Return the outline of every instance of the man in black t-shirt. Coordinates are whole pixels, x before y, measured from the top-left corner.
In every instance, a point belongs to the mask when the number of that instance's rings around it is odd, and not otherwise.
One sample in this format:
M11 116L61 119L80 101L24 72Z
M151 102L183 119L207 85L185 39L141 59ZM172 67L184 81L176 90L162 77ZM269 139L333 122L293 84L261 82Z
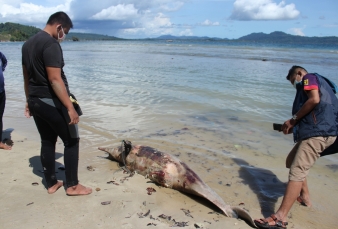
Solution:
M27 101L25 109L25 113L26 117L34 116L33 117L41 138L41 161L44 171L44 175L46 180L48 193L52 194L63 186L63 182L57 180L55 173L55 145L58 137L61 138L64 144L64 158L66 181L66 191L67 195L86 195L91 193L92 189L84 186L78 183L79 136L77 123L79 122L79 116L75 110L73 104L70 100L69 95L70 94L67 79L63 71L64 62L62 50L59 43L65 39L66 35L73 26L72 21L65 12L57 12L50 16L44 29L25 42L22 48L22 63L24 79L24 88Z

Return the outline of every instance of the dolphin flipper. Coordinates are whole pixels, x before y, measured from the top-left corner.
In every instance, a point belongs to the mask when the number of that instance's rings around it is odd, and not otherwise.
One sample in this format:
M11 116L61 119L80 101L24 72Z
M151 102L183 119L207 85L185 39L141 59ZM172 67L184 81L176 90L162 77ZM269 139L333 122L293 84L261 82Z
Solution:
M238 216L238 218L245 220L249 225L255 228L257 228L256 223L255 225L254 220L249 213L250 212L248 212L242 208L237 206L231 206L231 208Z

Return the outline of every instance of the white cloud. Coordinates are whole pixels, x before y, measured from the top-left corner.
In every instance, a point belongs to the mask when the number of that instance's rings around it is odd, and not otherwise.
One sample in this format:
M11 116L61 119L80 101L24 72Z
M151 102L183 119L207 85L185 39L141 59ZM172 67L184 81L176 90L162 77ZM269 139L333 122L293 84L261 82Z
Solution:
M71 8L79 24L75 24L75 28L80 28L84 25L91 29L96 24L96 33L102 33L102 32L119 37L127 38L154 37L165 34L177 34L182 28L180 29L171 22L171 18L165 13L179 10L188 0L117 0L87 0L85 5L82 0L73 0Z
M160 13L159 13L153 18L155 19L151 22L147 24L147 27L153 28L162 27L171 27L172 25L171 20L170 22L170 18L166 17L164 14Z
M206 19L205 21L201 23L201 25L206 26L218 26L221 24L218 22L211 22L210 20Z
M186 29L184 30L180 32L179 31L179 36L192 36L193 35L193 31L192 33L191 29Z
M140 20L137 24L135 21L135 28L132 28L122 29L120 33L122 36L125 35L136 35L136 34L145 36L149 37L150 36L159 35L170 34L174 33L172 24L169 18L164 15L165 14L159 13L157 15L151 18L152 17L146 17L140 18Z
M57 1L49 0L0 0L0 22L14 22L23 24L36 26L40 28L44 27L50 15L58 11L63 11L67 13L73 21L74 27L74 32L84 32L105 34L127 38L152 37L164 34L169 34L178 35L180 32L188 34L192 32L187 31L178 24L173 24L169 15L182 8L186 2L190 2L192 0L97 0L61 0ZM129 37L127 35L134 36Z
M172 11L176 11L180 9L184 4L184 2L178 1L174 2L171 2L167 4L161 5L160 8L162 10L170 12Z
M22 3L22 0L0 0L0 6L7 4L8 4L12 5L17 6L21 3Z
M234 3L234 8L230 17L230 19L237 20L288 20L297 18L301 14L296 8L294 4L290 4L286 5L284 0L278 4L271 0L236 0Z
M305 36L304 31L303 33L303 29L306 27L302 28L293 28L289 30L295 35L301 36Z
M122 20L129 19L137 17L138 11L134 6L133 4L129 4L125 5L123 4L119 4L115 6L109 6L111 7L102 10L98 13L92 16L91 18L97 20Z
M31 23L36 25L39 24L44 25L47 21L50 15L58 11L63 11L69 14L71 18L71 14L69 13L72 0L66 0L65 3L61 4L51 7L47 7L31 3L17 3L19 2L14 0L15 4L10 3L12 2L7 1L7 3L2 4L0 14L3 20L11 22L26 23Z

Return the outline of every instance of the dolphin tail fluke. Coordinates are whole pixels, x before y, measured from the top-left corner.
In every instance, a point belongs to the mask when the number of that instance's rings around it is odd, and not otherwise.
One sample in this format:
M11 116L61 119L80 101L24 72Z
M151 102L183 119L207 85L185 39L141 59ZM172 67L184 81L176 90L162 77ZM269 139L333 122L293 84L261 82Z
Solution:
M254 220L249 213L249 212L242 208L237 206L231 206L231 208L238 216L238 218L245 220L249 225L255 228L257 228L257 227L254 222Z

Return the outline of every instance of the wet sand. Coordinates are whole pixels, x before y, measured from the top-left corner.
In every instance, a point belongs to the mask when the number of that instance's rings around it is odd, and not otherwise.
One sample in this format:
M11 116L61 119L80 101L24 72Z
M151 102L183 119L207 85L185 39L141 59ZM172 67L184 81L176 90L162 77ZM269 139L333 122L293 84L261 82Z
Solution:
M9 151L1 151L2 157L0 161L1 171L0 181L2 185L0 192L2 206L0 214L0 222L3 228L170 228L175 222L179 222L187 228L252 228L242 220L229 218L216 212L220 211L205 200L170 189L159 187L140 175L130 177L119 170L118 163L105 159L105 154L97 149L98 146L118 146L121 139L115 138L108 140L109 136L104 136L89 126L80 124L81 142L81 150L79 164L79 180L83 184L93 188L93 193L88 196L72 197L66 196L64 189L59 189L55 194L49 195L45 187L39 155L40 146L38 134L32 120L7 116L4 119L4 128L14 142L13 150ZM204 181L230 205L239 205L247 209L254 218L265 217L277 210L281 202L287 180L288 170L284 168L284 161L287 153L292 147L292 143L285 144L289 139L277 141L273 136L263 136L258 132L241 131L220 136L214 131L176 124L162 131L158 131L141 138L136 134L130 133L128 138L135 144L147 145L175 155L190 166ZM311 170L308 180L313 205L310 209L295 203L289 214L289 228L336 228L335 218L338 210L338 199L333 196L338 192L337 173L337 164L322 157ZM58 179L64 179L64 171L57 168L63 165L62 144L59 140L57 144L56 166ZM149 186L157 190L150 195L146 193ZM170 221L163 216L171 216Z

